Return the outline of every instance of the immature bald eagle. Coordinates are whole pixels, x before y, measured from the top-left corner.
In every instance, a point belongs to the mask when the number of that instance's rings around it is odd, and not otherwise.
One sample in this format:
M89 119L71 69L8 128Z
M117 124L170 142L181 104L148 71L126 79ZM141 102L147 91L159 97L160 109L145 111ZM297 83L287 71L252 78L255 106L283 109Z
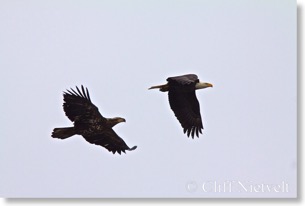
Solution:
M77 92L71 88L71 91L67 90L63 95L64 101L63 108L66 115L74 124L74 127L56 128L53 130L52 137L61 139L65 139L76 134L81 135L90 143L102 146L114 154L117 152L120 154L126 150L132 150L136 149L136 146L129 148L125 142L113 131L112 127L121 122L125 122L124 118L117 117L113 118L106 118L102 116L99 112L97 107L92 103L89 94L88 89L85 90L83 86L81 86L81 90L76 86Z
M188 137L191 135L193 139L195 133L198 138L200 133L202 133L203 126L200 112L200 108L199 103L196 97L195 90L209 87L213 87L213 85L209 83L203 83L199 82L197 75L193 74L189 74L185 75L167 78L168 83L163 85L154 86L148 89L158 89L163 92L168 91L168 94L170 106L180 123Z

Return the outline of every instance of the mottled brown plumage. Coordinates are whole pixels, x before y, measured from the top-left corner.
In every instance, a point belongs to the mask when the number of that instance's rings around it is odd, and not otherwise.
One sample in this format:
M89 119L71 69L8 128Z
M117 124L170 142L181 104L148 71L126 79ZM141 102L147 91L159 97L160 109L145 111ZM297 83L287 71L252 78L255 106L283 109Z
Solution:
M56 128L53 130L52 137L61 139L65 139L76 134L81 135L90 143L98 145L104 147L113 154L117 152L120 154L128 150L132 150L136 149L136 146L129 148L125 142L113 131L112 127L121 122L125 122L125 119L119 117L111 118L106 118L102 116L95 105L91 101L89 94L88 89L81 86L81 91L77 86L76 89L78 91L73 90L72 88L63 94L64 100L63 108L66 115L75 125L72 127L60 128Z

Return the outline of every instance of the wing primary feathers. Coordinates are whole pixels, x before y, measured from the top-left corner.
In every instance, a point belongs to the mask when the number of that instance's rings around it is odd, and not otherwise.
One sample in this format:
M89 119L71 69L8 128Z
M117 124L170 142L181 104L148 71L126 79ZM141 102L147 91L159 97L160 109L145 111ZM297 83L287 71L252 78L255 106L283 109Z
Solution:
M69 88L71 89L66 91L68 92L63 92L66 94L74 95L78 97L84 98L90 100L91 103L91 99L90 98L88 89L86 87L86 91L85 89L82 84L81 86L81 91L76 85L76 90L77 90L76 92L73 88Z
M187 136L189 137L191 130L192 129L188 129L187 132Z
M83 86L82 84L81 86L82 92L84 96L84 98L88 99L87 95Z
M90 96L89 93L88 88L86 88L87 96L89 101L91 102Z
M191 136L192 136L193 139L194 137L195 128L193 126L191 130L192 130Z
M76 85L76 88L80 97L85 98L84 94L80 91L78 87Z
M76 91L71 88L70 89L71 91L68 90L71 95L75 95L79 97L79 95Z

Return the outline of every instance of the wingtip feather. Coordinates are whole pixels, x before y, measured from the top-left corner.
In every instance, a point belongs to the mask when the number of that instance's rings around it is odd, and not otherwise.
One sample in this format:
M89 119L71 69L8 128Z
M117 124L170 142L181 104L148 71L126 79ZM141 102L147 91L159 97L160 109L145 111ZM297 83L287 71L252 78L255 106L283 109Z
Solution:
M138 146L134 146L129 150L131 151L136 149L137 147Z

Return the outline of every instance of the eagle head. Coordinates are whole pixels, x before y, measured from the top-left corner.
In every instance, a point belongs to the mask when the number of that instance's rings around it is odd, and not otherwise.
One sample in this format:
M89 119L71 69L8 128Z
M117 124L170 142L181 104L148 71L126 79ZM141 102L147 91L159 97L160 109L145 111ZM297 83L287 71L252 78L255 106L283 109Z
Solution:
M122 122L126 122L127 121L123 118L119 117L115 117L113 118L109 118L108 117L107 122L110 127L116 126L115 125Z

